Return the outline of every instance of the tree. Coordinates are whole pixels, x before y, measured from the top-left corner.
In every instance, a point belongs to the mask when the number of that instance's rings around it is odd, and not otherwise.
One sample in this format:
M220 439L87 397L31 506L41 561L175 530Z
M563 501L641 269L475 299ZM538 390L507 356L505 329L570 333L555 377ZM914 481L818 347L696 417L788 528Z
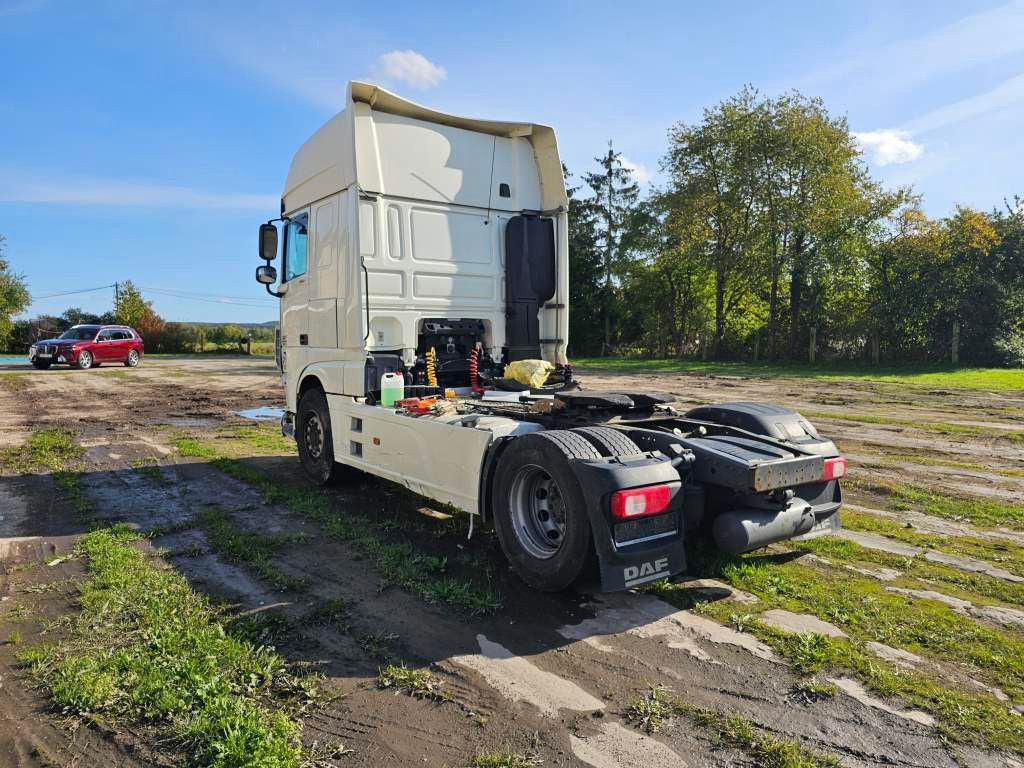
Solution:
M670 131L670 145L662 166L669 172L672 212L667 221L678 233L689 232L683 239L692 239L694 223L704 237L702 249L714 279L714 331L713 354L716 359L722 356L728 316L746 297L760 272L750 265L757 234L755 226L758 202L757 92L745 87L738 95L704 111L702 123L695 125L678 122Z
M117 323L134 327L142 325L153 317L158 317L152 308L152 303L145 300L141 292L132 281L128 280L120 284L114 310L114 314Z
M24 279L21 275L13 272L4 256L6 238L0 234L0 348L6 348L9 342L13 328L13 317L26 309L32 300Z
M625 255L622 249L623 236L639 196L639 187L633 178L632 172L622 164L621 153L616 153L610 140L607 154L594 159L603 170L584 174L583 178L594 194L588 204L598 223L596 244L602 255L601 268L603 279L602 306L603 334L600 354L605 355L610 353L612 346L612 322L614 295L614 283L621 273L624 265Z
M567 183L568 209L569 285L570 326L569 343L574 354L599 352L601 345L602 334L597 311L602 305L602 255L599 245L598 223L595 209L590 200L579 196L580 186L572 186ZM568 183L571 175L563 165L563 173Z

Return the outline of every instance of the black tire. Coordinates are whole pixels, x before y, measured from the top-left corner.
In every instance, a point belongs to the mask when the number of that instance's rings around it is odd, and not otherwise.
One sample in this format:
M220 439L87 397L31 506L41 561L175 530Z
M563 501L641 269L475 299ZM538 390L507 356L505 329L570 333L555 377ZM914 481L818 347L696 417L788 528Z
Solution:
M51 367L52 363L48 361L33 361L32 364L36 369L43 370L49 369Z
M138 366L141 360L141 358L137 350L133 349L129 351L123 366L133 368Z
M579 434L598 450L602 456L639 456L643 453L637 445L625 434L617 430L606 427L595 426L589 427L574 428L572 432Z
M495 474L493 504L495 525L500 545L512 568L527 585L542 591L557 591L568 587L585 571L595 556L590 523L582 490L569 464L570 459L600 459L598 451L581 436L568 431L550 430L516 437L501 456Z
M315 388L308 390L301 396L296 417L296 431L295 435L301 464L308 477L317 485L327 485L338 481L344 473L345 468L335 463L329 410L325 394L321 389Z
M95 361L94 356L88 350L84 350L79 355L76 365L80 370L86 370L92 368Z

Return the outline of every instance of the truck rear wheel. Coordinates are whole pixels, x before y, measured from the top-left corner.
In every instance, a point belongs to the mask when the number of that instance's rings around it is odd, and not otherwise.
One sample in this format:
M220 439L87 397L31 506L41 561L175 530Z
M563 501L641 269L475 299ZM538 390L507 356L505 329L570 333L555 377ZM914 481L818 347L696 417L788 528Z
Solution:
M557 591L567 587L580 576L594 555L590 523L582 491L569 463L570 459L599 459L601 454L581 436L568 431L551 430L525 435L514 439L502 455L495 474L494 495L495 525L501 547L514 571L530 586L543 591Z
M311 480L318 485L324 485L338 481L346 468L335 463L329 409L325 394L322 390L314 388L306 391L300 398L296 418L296 430L295 434L301 465Z
M617 430L607 427L594 426L590 427L573 428L572 432L579 434L598 450L602 456L639 456L643 453L636 444L625 434Z

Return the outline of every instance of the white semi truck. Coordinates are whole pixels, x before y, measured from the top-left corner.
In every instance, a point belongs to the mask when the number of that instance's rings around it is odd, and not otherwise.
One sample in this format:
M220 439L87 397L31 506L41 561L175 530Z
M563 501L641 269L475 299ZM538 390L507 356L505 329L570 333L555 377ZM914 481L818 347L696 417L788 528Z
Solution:
M358 469L399 483L418 493L494 522L503 552L525 583L542 590L564 589L596 559L603 590L624 589L685 570L684 539L703 535L733 554L785 540L837 531L845 460L802 416L784 407L755 403L729 403L678 413L658 394L637 391L593 392L578 387L566 356L569 309L567 195L554 130L544 125L462 118L414 104L372 84L351 82L344 110L326 123L300 148L291 162L278 217L260 226L258 281L280 300L279 364L285 391L284 433L295 437L302 466L313 482L324 484ZM503 376L506 363L543 360L555 368L544 386L528 391ZM409 398L384 407L380 393L385 374L399 374ZM281 275L271 264L281 253Z

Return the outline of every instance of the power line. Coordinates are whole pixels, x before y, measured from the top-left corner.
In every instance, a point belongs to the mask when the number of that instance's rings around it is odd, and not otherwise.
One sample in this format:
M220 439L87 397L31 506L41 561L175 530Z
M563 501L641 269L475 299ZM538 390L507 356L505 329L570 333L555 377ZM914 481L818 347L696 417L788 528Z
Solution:
M258 295L240 296L234 296L193 291L187 291L179 289L153 288L151 287L139 286L139 290L163 293L185 297L199 297L221 299L234 299L246 301L256 301L260 300L269 301L274 301L268 297L262 297Z
M95 292L105 290L115 287L113 284L93 288L68 291L55 293L32 297L33 300L50 298L68 295Z

